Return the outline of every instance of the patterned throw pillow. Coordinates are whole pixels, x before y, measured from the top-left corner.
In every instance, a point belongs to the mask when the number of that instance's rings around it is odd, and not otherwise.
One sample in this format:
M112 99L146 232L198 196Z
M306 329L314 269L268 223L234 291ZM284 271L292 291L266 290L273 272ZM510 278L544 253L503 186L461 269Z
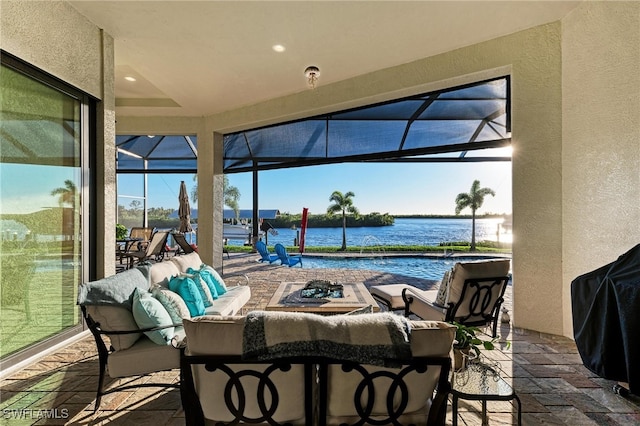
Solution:
M215 286L218 295L221 295L227 292L227 288L223 280L214 268L205 264L201 264L200 273L203 279L207 280L211 284Z
M152 294L165 308L171 317L173 324L181 324L183 318L191 318L189 310L183 299L176 293L172 292L172 291L161 286L157 285L152 288Z
M435 304L442 306L446 306L448 302L448 295L450 282L452 281L453 275L453 268L445 272L439 286L438 292L435 300Z

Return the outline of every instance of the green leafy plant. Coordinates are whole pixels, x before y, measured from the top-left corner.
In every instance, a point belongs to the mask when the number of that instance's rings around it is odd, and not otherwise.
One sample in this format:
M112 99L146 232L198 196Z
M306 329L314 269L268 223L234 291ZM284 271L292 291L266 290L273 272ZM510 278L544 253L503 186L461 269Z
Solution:
M452 322L457 328L455 337L454 348L466 352L473 351L477 358L480 354L481 347L486 350L491 350L495 349L494 343L496 339L487 340L483 340L478 337L476 333L480 332L479 327L467 326L456 322Z
M121 224L116 224L116 239L119 240L125 239L127 236L128 231L126 227L127 226L125 226Z

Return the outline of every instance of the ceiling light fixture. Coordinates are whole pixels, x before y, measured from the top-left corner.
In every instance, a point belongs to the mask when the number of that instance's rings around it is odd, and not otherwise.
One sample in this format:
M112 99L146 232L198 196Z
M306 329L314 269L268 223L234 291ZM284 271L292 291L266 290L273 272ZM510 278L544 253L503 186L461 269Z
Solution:
M319 68L315 66L310 66L305 69L304 74L307 79L308 85L313 89L315 89L318 79L320 72Z
M272 49L276 52L280 53L285 51L286 50L285 46L284 46L280 44L276 44L272 46Z
M135 78L131 76L124 76L125 80L132 82L138 81L135 79L137 78Z

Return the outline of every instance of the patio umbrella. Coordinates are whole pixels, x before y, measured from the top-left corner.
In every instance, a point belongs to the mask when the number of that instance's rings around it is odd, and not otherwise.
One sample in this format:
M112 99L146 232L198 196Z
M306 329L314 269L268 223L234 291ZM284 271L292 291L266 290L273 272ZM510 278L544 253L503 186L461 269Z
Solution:
M179 232L183 233L192 232L192 228L190 223L191 213L188 194L184 180L181 182L179 194L179 205L178 214L180 221Z

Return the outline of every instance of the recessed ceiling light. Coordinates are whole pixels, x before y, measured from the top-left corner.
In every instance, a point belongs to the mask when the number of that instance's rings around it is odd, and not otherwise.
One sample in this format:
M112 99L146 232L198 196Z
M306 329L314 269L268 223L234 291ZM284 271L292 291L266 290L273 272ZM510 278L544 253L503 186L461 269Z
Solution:
M131 82L135 82L136 80L137 79L131 76L127 76L123 78L126 78L124 79Z
M276 44L272 46L272 49L276 52L280 53L285 51L286 49L283 45L279 44Z

